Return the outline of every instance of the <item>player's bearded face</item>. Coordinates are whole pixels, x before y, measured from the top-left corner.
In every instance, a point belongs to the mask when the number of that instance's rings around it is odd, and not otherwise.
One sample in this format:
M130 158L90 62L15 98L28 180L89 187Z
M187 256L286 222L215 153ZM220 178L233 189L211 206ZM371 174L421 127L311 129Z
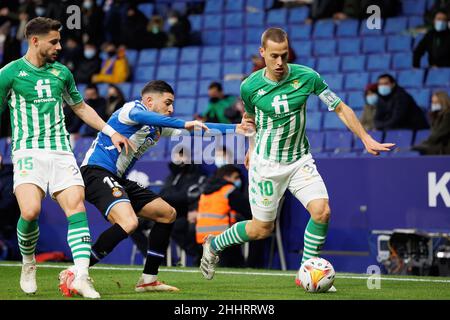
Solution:
M287 65L289 50L288 40L280 43L268 40L265 47L260 48L260 53L264 60L266 64L267 70L270 76L274 78L279 79L283 78L286 73L288 69Z
M165 92L161 94L156 94L152 95L151 100L149 100L149 105L151 106L151 110L158 113L168 116L172 114L174 110L173 105L174 99L174 95L170 93L166 92Z
M58 55L62 48L60 44L60 33L57 31L51 31L47 35L38 37L38 48L40 55L44 58L46 62L52 62L56 61Z

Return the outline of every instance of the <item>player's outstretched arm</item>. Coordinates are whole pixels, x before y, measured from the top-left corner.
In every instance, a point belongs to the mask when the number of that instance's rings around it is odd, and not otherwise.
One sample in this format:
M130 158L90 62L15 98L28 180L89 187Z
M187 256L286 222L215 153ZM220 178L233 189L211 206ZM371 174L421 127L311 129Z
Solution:
M78 104L71 106L72 109L77 116L87 124L91 127L97 130L102 132L110 137L113 144L118 150L120 154L122 148L122 144L125 149L126 154L128 154L128 147L135 149L133 144L126 138L119 133L115 131L112 127L106 124L92 107L91 107L83 101Z
M389 151L396 145L392 143L380 143L373 139L365 130L356 116L353 110L341 101L335 109L335 111L343 123L355 134L361 139L367 151L368 152L373 155L378 155L382 151Z

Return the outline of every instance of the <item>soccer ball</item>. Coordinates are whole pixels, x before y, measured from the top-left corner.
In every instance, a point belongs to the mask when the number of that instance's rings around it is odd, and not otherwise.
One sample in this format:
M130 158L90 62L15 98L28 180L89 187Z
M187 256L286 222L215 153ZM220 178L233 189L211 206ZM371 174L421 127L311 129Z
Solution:
M334 283L335 275L335 271L331 263L324 259L316 257L309 259L302 264L296 276L296 284L304 288L308 292L313 292L315 293L328 291Z

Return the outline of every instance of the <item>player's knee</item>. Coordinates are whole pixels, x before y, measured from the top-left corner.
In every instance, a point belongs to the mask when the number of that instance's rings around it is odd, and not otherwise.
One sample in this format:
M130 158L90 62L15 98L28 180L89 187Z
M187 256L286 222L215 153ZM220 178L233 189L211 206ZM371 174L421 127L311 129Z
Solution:
M138 221L137 217L129 217L129 218L119 221L118 223L122 228L123 230L129 234L133 233L137 228L138 226Z
M328 223L330 219L331 212L330 207L326 204L318 210L314 216L315 220L320 223Z
M30 207L28 207L21 210L21 216L24 220L29 221L33 221L39 218L40 208Z
M169 211L169 214L167 216L167 223L171 223L175 222L177 216L177 212L176 212L175 208L171 207Z

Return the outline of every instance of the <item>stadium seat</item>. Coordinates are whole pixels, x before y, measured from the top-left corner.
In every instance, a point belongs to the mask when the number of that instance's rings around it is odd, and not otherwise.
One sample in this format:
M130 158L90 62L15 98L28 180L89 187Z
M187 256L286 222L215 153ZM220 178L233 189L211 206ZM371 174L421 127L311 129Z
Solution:
M388 37L388 41L387 48L389 52L410 52L411 50L412 38L408 35L409 36L401 35L398 35L394 36L390 36Z
M109 85L110 84L104 83L101 83L97 84L98 91L101 96L106 96L107 94L108 89ZM147 81L149 80L144 80ZM84 94L84 91L83 92Z
M188 18L190 22L192 31L201 31L203 26L203 15L189 15Z
M205 6L204 12L209 14L210 13L221 13L223 10L224 5L224 1L222 0L208 0L210 1L206 1Z
M320 104L319 98L315 95L310 95L307 100L306 107L307 112L314 112L319 111L319 102Z
M178 57L179 49L177 48L164 48L160 50L159 63L162 64L176 64L178 61Z
M433 68L428 71L428 73L426 81L426 86L431 87L449 87L450 85L450 68Z
M332 90L335 92L343 89L344 77L344 76L345 75L336 73L334 74L330 74L328 75L322 74L322 78L323 78L330 88ZM329 58L329 60L334 59L339 59L339 57L334 57L336 58ZM320 59L319 62L320 64Z
M219 63L204 63L201 65L200 78L203 79L221 80L221 64Z
M318 72L323 73L335 73L339 72L340 64L340 57L322 57L318 59L317 70Z
M380 36L382 33L382 29L369 29L367 26L367 20L363 20L361 23L360 28L359 35L363 37L370 36ZM382 27L382 24L381 26Z
M325 151L336 153L340 153L347 152L351 151L352 145L352 133L348 131L339 132L333 131L325 132L325 148L324 146Z
M290 45L295 52L298 58L299 57L310 57L312 54L312 42L310 41L292 41Z
M416 132L413 145L415 145L419 144L425 140L430 136L431 130L429 129L423 129L416 131Z
M341 66L342 71L347 72L363 72L365 69L365 64L366 56L362 55L357 55L359 56L344 56L342 59L342 68Z
M140 99L141 97L141 91L144 86L145 86L146 82L134 82L132 86L131 97L131 99L129 100Z
M401 53L396 53L393 55L392 68L395 70L410 69L412 66L413 57L411 52L399 52Z
M196 106L196 114L197 112L200 116L201 115L207 110L209 99L208 97L201 97L197 99Z
M241 29L226 29L224 35L224 42L225 46L230 45L243 44L244 42L244 31Z
M228 12L242 12L244 9L244 0L228 0L226 1L225 10Z
M77 163L81 164L84 159L85 156L91 145L94 140L94 137L80 137L75 143L73 150L74 155L77 162Z
M287 22L287 9L283 8L281 9L277 9L269 10L267 14L267 18L266 23L267 26L281 26L286 24Z
M79 84L76 84L77 90L81 93L79 94L83 95L85 90L87 86L87 84L77 83Z
M245 40L247 44L251 43L260 45L261 37L262 33L266 30L265 29L260 27L260 28L255 27L253 28L247 28L245 31Z
M335 112L326 112L324 115L324 123L323 128L326 130L342 130L347 129L347 128L337 115Z
M7 138L0 138L0 156L4 157L6 153L7 143Z
M221 29L223 25L223 15L221 14L206 14L208 15L204 15L203 28L204 30L217 29Z
M388 35L401 33L408 28L408 21L407 17L394 17L390 18L387 18L386 21L384 29L384 34Z
M146 19L151 19L151 18L153 14L154 9L154 5L151 3L140 3L137 7L139 11L140 11L148 18Z
M335 25L333 20L319 20L314 24L314 28L313 32L312 37L316 39L330 38L334 38L334 33Z
M225 28L242 28L243 24L243 15L244 14L235 12L233 13L227 13L225 16Z
M337 44L335 40L315 40L313 46L313 52L315 56L334 56L336 52L336 48Z
M157 70L156 77L157 79L167 81L172 81L176 80L176 75L178 67L177 65L160 65Z
M410 16L408 19L408 28L416 28L424 25L424 20L423 16Z
M197 88L198 84L197 81L179 81L177 84L177 90L176 95L180 97L189 97L196 98L197 96Z
M204 62L217 62L221 60L222 48L219 46L204 46L203 48L202 46L201 61Z
M131 100L131 95L132 83L127 82L123 83L117 84L118 88L121 90L123 94L125 99L127 100ZM149 81L153 80L153 77L149 78L145 81Z
M311 57L312 58L302 57L299 59L297 59L295 63L299 64L304 65L313 69L317 68L316 67L316 59Z
M221 30L216 30L214 31L203 31L202 34L202 41L203 45L211 46L215 46L222 45L222 40L223 34Z
M396 144L395 148L399 151L405 150L409 150L413 141L413 131L411 130L389 130L385 132L385 137L384 141L387 143L394 143Z
M423 83L425 72L424 70L418 69L412 69L408 70L399 71L397 80L400 86L407 87L418 88L423 87Z
M374 53L384 53L385 51L385 47L386 39L383 35L378 37L364 37L363 40L362 48L362 52L367 54Z
M407 91L414 99L418 106L420 106L422 109L427 110L430 108L431 104L431 94L430 89L418 88L414 88L416 89L408 89Z
M133 67L137 65L138 63L138 61L139 51L134 49L126 49L126 54L127 60L130 66Z
M289 16L288 20L289 24L302 23L308 18L309 14L309 8L305 6L301 7L299 7L290 9L289 12Z
M138 65L152 65L157 64L158 50L156 49L144 49L140 51L140 52L138 60Z
M338 40L338 46L337 53L340 55L356 55L360 54L361 42L360 38L344 38Z
M307 130L320 131L322 128L322 112L307 112L306 120L306 124Z
M227 80L229 81L224 81L223 84L224 93L230 95L239 96L240 94L240 90L241 80Z
M240 74L244 75L245 71L244 72L245 65L244 67L244 62L239 62L235 61L237 62L227 62L223 64L223 73L224 77L228 74Z
M317 153L322 152L322 151L324 147L325 133L323 132L308 132L306 133L310 146L310 151L313 153Z
M301 25L290 25L289 30L289 39L292 40L309 40L311 36L311 32L312 26L311 24L305 24Z
M178 79L181 80L194 80L198 79L199 68L199 64L181 64L180 66L179 64Z
M199 96L207 96L208 94L208 89L209 85L215 80L200 80L199 83L199 88L198 92Z
M175 116L180 115L192 115L196 112L195 111L196 100L191 98L179 98L175 100L174 105L174 114ZM179 91L180 86L178 84L178 91Z
M245 23L247 27L264 27L265 23L265 13L263 12L249 12L251 13L247 13L245 17Z
M365 150L365 148L361 140L356 136L354 136L353 152L354 151L361 151ZM381 131L368 131L368 134L375 140L381 143L383 140L383 132Z
M181 49L180 62L181 63L196 63L199 59L200 51L200 47L185 47Z
M244 49L242 46L234 45L228 45L230 46L225 46L223 50L223 60L226 61L242 61L243 59L243 53Z
M404 0L402 4L402 6L403 14L409 16L416 16L423 15L425 12L425 7L426 1L424 0Z
M359 22L358 20L352 19L345 19L347 20L338 21L337 24L336 36L339 37L356 37L358 36Z
M24 41L21 41L21 54L22 56L25 55L28 49L28 42L26 40L22 40Z
M368 84L369 78L369 74L367 73L351 73L346 75L344 88L347 90L363 90L364 87Z
M273 5L274 0L247 0L247 10L252 11L256 10L259 11L263 11L272 7Z
M255 55L259 55L259 50L260 44L247 44L246 46L245 44L244 60L247 60L251 62L251 56L257 54Z
M369 55L368 57L367 66L367 70L369 71L373 71L378 70L387 71L390 69L391 55L389 54L378 54L374 55Z

